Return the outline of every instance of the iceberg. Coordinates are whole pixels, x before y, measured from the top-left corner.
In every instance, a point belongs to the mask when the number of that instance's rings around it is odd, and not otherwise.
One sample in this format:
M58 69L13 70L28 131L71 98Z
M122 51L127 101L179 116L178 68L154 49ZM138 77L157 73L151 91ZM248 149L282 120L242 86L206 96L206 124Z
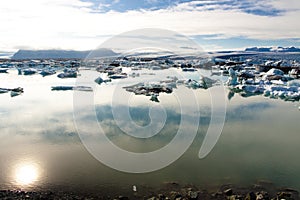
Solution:
M90 87L86 86L52 86L51 89L53 91L67 91L71 90L84 91L90 92L94 90Z
M111 79L104 79L101 77L97 77L99 78L95 79L95 82L100 85L100 84L104 83L111 82Z
M59 78L76 78L77 76L77 72L63 72L65 73L61 73L56 76Z

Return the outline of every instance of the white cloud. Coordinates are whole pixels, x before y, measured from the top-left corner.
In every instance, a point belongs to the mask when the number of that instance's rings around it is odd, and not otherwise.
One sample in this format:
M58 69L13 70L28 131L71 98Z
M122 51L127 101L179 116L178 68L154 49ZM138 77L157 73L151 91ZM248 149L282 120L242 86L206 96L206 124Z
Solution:
M120 0L113 0L112 3L112 4L116 4L120 2Z
M147 3L150 4L158 3L160 1L158 0L146 0Z
M0 50L11 50L18 46L26 46L39 49L44 48L83 49L91 49L96 47L110 35L118 34L123 32L141 28L164 28L188 35L217 34L225 36L243 36L258 39L270 39L299 38L300 26L299 22L300 16L300 2L297 0L274 0L269 2L276 8L288 10L283 15L274 17L260 16L245 13L237 9L231 10L224 10L219 4L219 9L213 6L211 11L205 8L198 8L194 6L195 2L178 4L175 7L152 11L129 11L121 13L115 11L111 11L107 13L98 13L92 12L92 3L84 2L77 0L2 0L0 3L0 35L1 39L0 46Z
M106 10L106 9L111 7L111 4L109 4L99 3L97 9L97 10L101 12Z

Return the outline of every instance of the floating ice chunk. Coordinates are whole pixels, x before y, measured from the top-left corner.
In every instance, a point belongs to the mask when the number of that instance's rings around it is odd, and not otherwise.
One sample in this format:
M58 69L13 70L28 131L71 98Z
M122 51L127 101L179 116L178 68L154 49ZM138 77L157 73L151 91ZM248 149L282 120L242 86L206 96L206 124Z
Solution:
M101 77L97 77L99 78L95 79L95 82L100 85L100 84L104 83L111 82L111 79L104 79Z
M11 91L10 96L13 97L21 95L23 92L13 91Z
M155 102L159 102L158 98L158 94L152 94L150 100Z
M193 68L182 68L182 71L185 72L194 72L198 70L194 68Z
M151 69L154 70L161 70L161 67L159 66L152 66Z
M189 79L187 80L183 83L187 86L186 87L190 88L195 89L201 88L201 84L197 81L195 80Z
M63 72L65 73L61 73L56 76L59 78L76 78L77 76L77 72Z
M10 96L13 97L20 95L24 92L23 88L19 87L17 88L10 89L6 88L0 88L0 94L3 93L8 93L10 90Z
M54 91L66 91L70 90L85 91L93 91L91 87L85 86L52 86L51 90Z
M0 88L0 94L2 93L6 93L10 90L4 88Z
M52 86L51 89L53 91L60 91L73 90L73 86Z
M271 83L277 85L286 85L286 82L284 82L281 80L271 80Z
M40 72L40 73L43 77L55 74L57 72L55 70L49 69L45 69Z
M288 82L288 85L291 86L300 87L300 80L295 80Z
M270 69L266 74L267 75L279 75L283 76L284 74L284 72L282 70L274 68Z
M95 79L95 82L98 84L100 84L104 82L104 81L101 77L97 77L99 78Z
M271 69L266 73L262 76L262 80L281 80L284 75L284 72L282 70L274 68Z
M127 78L127 75L125 74L113 74L115 75L110 75L109 78L114 79L122 79Z
M37 70L33 68L29 68L24 70L23 69L23 74L26 75L32 75L38 72L37 71Z
M0 73L9 73L6 71L10 68L0 68Z
M283 99L287 101L298 101L300 97L300 92L298 87L294 86L288 87L290 86L276 86L273 85L269 86L265 86L266 90L264 94L265 96L269 96L271 98L279 98Z
M229 86L231 86L238 85L237 74L231 67L229 70L229 76L230 76L227 82L225 83Z
M259 94L263 93L265 89L264 88L260 86L250 85L244 85L242 88L245 92L250 93L256 94L255 93Z

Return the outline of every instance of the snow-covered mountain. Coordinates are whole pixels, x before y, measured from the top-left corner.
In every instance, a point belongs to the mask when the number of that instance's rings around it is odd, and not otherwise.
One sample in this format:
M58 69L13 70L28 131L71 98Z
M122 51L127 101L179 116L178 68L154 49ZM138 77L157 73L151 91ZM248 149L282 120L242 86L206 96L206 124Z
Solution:
M293 47L256 47L246 48L245 51L250 52L300 52L300 48L295 47L291 46Z
M89 51L85 51L65 50L20 50L13 55L11 59L83 59L92 54L92 56L96 57L105 57L116 56L117 54L113 51L109 49L97 49L99 50Z

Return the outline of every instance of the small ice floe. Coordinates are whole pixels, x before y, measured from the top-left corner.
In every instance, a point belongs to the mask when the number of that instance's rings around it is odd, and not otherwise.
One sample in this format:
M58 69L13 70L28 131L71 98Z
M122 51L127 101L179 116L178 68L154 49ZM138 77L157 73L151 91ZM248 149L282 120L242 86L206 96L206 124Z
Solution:
M239 94L243 97L248 97L252 96L259 95L263 94L265 89L264 88L263 86L259 85L236 85L238 86L231 87L229 88L231 93L241 93ZM230 94L230 99L235 95L231 94Z
M242 97L247 97L255 95L259 95L263 94L265 97L274 98L278 98L282 99L286 101L299 101L300 97L300 92L299 87L295 86L276 85L272 84L262 84L248 85L244 84L246 85L240 85L233 87L230 88L231 91L236 93L240 93Z
M288 86L293 86L300 87L300 80L295 80L288 82Z
M77 72L75 71L72 71L68 72L64 72L57 75L58 78L76 78L77 76Z
M238 74L238 78L241 83L244 79L245 80L251 79L255 80L255 74L253 72L249 71L242 71Z
M150 100L156 102L160 102L158 99L159 94L157 94L153 93L152 95L151 93L151 97Z
M285 73L281 70L276 68L273 68L271 69L265 74L270 75L279 75L283 76L284 74Z
M222 75L222 70L221 70L219 65L215 65L211 67L211 76L215 76L214 75L218 76Z
M23 75L32 75L37 73L37 70L33 68L27 68L29 69L24 69L23 71Z
M10 96L13 97L21 95L23 92L24 91L20 92L16 91L11 91Z
M225 83L229 86L239 85L238 84L237 73L231 68L229 70L229 76L231 77L229 77L227 82Z
M203 89L207 89L211 87L217 83L217 80L211 79L207 77L202 76L199 81L198 81L191 79L184 80L183 83L186 87L193 89L198 89L202 88ZM177 84L179 84L181 83L181 80L179 80L175 82L177 82Z
M57 72L55 70L51 69L46 69L42 70L39 74L41 74L43 77L55 74Z
M90 87L86 86L52 86L51 89L53 91L65 91L72 90L81 91L85 91L90 92L94 90Z
M108 77L111 79L123 79L127 78L127 74L123 73L121 74L117 74L109 75Z
M19 87L17 88L16 88L9 90L11 91L11 95L10 93L11 97L13 97L18 96L22 94L23 92L24 94L24 92L23 88Z
M0 68L0 73L9 73L6 71L10 68Z
M287 75L283 75L281 79L281 80L285 82L294 80L296 78L291 77L293 76Z
M288 72L289 74L289 75L293 76L297 76L300 72L300 70L293 68L295 69L293 69Z
M125 91L132 92L136 95L140 95L151 96L150 100L155 102L159 102L158 97L160 92L161 93L166 93L168 94L173 92L173 91L172 87L168 86L168 84L154 83L139 83L131 86L123 87L123 88L127 90Z
M95 82L100 85L100 84L104 83L111 82L111 79L104 79L101 77L97 77L99 78L95 79Z
M202 87L201 83L195 80L189 79L187 80L185 80L184 83L186 87L194 89L197 89Z
M161 67L159 66L153 66L149 69L154 70L161 70Z
M286 85L286 82L281 80L271 80L271 82L270 80L271 84L278 85L282 85L282 86Z
M24 92L23 88L19 87L17 88L10 89L6 88L0 88L0 94L2 93L6 93L10 92L10 96L13 97L20 95Z
M182 68L182 71L185 72L194 72L198 70L194 68L193 68Z
M53 91L62 91L73 90L74 87L72 86L52 86L51 89Z
M1 93L5 93L9 92L9 89L4 88L0 88L0 95Z
M284 72L282 70L274 68L271 69L262 76L262 80L281 80L284 75Z
M246 92L244 93L253 94L263 94L264 90L265 90L264 87L263 87L256 85L244 85L243 87L242 85L242 90Z
M264 93L265 96L272 98L278 98L282 99L286 101L299 101L300 97L300 92L299 87L295 86L290 86L292 87L286 86L275 86L271 85L266 87L266 91Z
M204 89L207 89L212 87L217 84L218 81L204 76L201 76L200 81L202 85L203 90Z
M131 86L125 87L126 91L135 93L136 95L140 95L142 94L148 96L152 95L153 94L158 94L162 92L163 93L172 93L172 88L164 86L159 83L139 83Z

